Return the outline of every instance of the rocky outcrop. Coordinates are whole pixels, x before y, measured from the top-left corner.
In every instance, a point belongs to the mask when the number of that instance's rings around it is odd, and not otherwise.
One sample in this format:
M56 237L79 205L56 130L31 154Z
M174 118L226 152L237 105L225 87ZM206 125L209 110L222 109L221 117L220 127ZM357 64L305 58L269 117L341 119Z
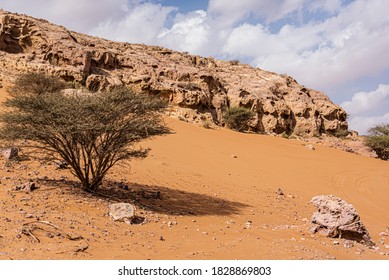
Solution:
M0 79L9 82L16 73L31 71L39 71L58 76L69 82L82 84L94 91L104 90L119 85L126 85L138 92L143 91L165 98L173 105L170 114L192 122L212 121L216 124L223 125L223 113L228 107L241 106L249 108L256 114L250 125L250 129L256 132L303 135L315 135L323 133L333 134L340 130L347 130L346 112L332 102L325 94L300 85L291 77L253 68L247 65L181 53L160 47L114 42L69 31L62 27L51 24L46 21L36 19L26 16L0 11Z
M373 246L375 245L370 236L366 228L361 221L360 217L352 205L337 197L330 195L320 195L312 198L311 202L317 209L317 210L312 217L310 232L314 233L318 232L326 236L334 238L338 237L341 238L353 240L366 244L368 246Z

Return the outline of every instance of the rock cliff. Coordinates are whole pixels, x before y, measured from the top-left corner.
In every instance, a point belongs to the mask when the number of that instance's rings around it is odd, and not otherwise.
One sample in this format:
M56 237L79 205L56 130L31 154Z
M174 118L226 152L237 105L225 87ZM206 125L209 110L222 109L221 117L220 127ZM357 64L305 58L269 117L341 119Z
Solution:
M249 108L256 114L250 125L251 130L264 133L305 135L334 134L342 130L347 130L346 112L330 100L324 93L304 87L296 82L292 77L262 70L233 61L224 61L177 52L162 47L114 42L70 31L63 27L52 24L44 20L37 19L24 15L14 14L0 10L0 81L11 82L20 73L28 71L38 71L62 77L66 81L76 84L81 84L94 91L104 90L119 85L126 85L138 92L143 91L166 99L172 104L170 114L192 122L200 122L210 121L218 125L223 125L223 113L228 107L241 106Z

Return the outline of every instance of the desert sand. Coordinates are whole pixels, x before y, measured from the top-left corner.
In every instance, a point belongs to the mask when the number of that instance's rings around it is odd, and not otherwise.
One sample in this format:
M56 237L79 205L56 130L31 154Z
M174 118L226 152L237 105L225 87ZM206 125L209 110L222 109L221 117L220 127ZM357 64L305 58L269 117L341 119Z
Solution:
M87 194L77 188L76 180L67 169L59 169L53 164L34 161L22 150L20 162L8 163L0 158L0 259L222 259L389 259L389 238L385 236L389 230L389 162L357 155L318 145L312 150L305 148L307 143L264 135L239 133L224 128L208 129L167 117L166 122L175 132L141 144L152 149L147 159L113 167L101 191L105 196ZM377 247L373 250L359 243L347 243L342 239L333 239L309 233L310 219L315 209L309 202L314 195L331 194L346 200L355 207ZM108 215L108 205L116 201L136 202L138 223L130 225L123 222L113 222ZM15 191L15 187L30 180L35 181L38 188L30 193ZM44 230L35 229L30 236L23 224L37 220L48 222L58 228L45 224L36 224ZM6 97L5 89L0 89L0 102ZM282 189L284 195L277 194L278 187Z

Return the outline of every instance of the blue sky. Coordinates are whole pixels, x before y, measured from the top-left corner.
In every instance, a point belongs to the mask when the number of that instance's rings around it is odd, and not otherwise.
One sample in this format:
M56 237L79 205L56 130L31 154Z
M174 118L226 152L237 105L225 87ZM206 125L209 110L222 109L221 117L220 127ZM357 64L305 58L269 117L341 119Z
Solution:
M73 30L114 40L165 46L172 49L229 60L234 59L263 69L293 76L300 83L308 87L323 91L336 103L344 107L350 116L349 120L350 128L365 134L368 128L381 123L389 123L389 1L384 0L208 0L86 0L1 0L0 8L43 18Z
M186 0L157 0L159 1L155 1L155 2L165 6L172 6L177 7L179 8L179 12L184 13L186 13L195 10L207 10L208 4L208 0L194 0L190 1Z

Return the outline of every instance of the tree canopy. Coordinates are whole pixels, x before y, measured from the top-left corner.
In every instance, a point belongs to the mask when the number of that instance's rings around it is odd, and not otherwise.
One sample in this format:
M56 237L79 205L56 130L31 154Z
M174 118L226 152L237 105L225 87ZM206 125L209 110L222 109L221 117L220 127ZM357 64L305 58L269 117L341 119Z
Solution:
M382 159L387 160L389 159L389 124L381 124L383 125L378 125L369 129L369 134L365 139L365 144L373 149L376 153L378 157Z
M0 116L2 123L0 130L0 138L6 140L28 140L28 145L50 152L62 159L70 166L70 170L81 182L83 189L90 191L94 191L98 188L107 172L117 163L135 158L143 158L147 156L149 149L139 148L136 144L143 140L155 136L169 133L170 129L165 126L161 113L167 105L159 99L151 98L145 94L136 94L124 87L117 88L111 91L94 93L78 90L65 91L66 84L53 77L33 73L20 76L11 90L11 96L3 103L7 109Z

